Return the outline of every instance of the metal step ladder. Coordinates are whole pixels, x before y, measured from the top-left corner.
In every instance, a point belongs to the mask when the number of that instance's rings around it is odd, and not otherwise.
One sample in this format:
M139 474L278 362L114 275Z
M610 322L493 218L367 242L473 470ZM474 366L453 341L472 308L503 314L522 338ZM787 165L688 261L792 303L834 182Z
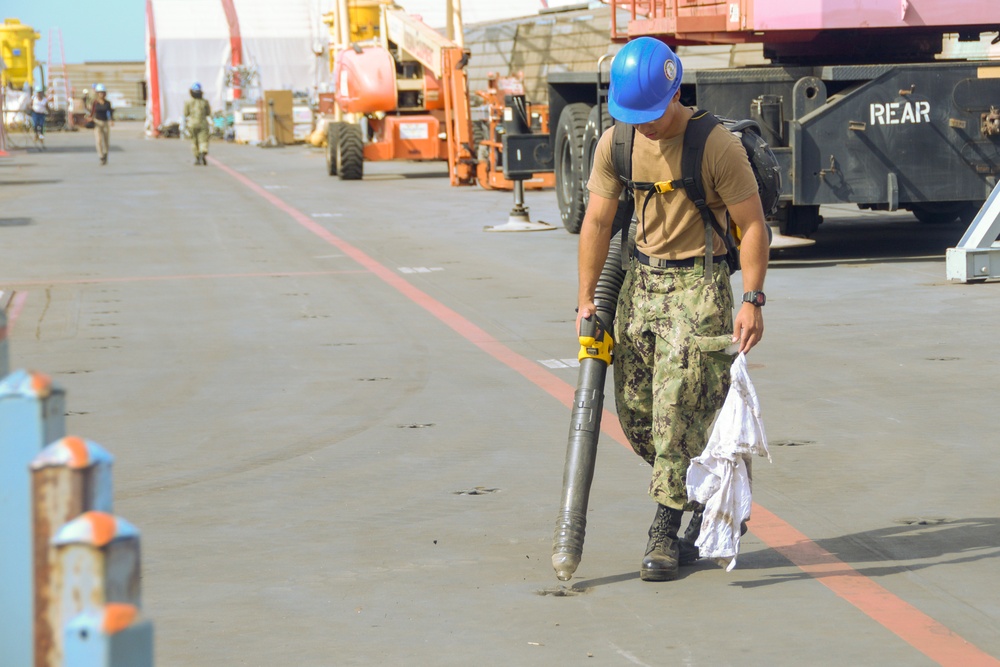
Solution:
M53 108L65 110L65 129L73 129L72 89L67 72L61 28L53 28L49 31L47 64L49 81L48 88ZM53 59L53 48L58 45L58 60Z

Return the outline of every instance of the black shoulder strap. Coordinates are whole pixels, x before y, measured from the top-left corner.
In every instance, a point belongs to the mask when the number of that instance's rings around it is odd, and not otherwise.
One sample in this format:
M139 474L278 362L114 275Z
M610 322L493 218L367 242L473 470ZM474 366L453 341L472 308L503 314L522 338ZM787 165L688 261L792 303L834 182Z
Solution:
M634 141L634 126L616 121L613 127L611 156L616 175L625 182L631 181L632 169L632 163L631 159Z
M632 157L635 129L633 125L617 122L613 125L611 154L612 162L616 175L625 186L623 194L618 206L612 230L612 234L622 231L623 250L627 239L628 231L634 212L635 204L631 178L632 174Z
M706 111L696 110L689 122L684 136L681 167L682 183L688 197L698 208L706 225L710 225L721 238L728 243L728 234L721 226L707 205L702 178L702 164L708 137L719 121L715 116Z

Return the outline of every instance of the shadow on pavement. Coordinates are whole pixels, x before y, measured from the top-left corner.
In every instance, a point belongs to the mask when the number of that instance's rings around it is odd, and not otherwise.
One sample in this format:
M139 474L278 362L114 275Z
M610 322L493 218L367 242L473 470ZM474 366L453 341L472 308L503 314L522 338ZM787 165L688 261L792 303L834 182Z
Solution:
M583 593L597 587L620 583L639 578L638 563L635 570L630 572L592 579L582 579L575 582L570 586L570 590L579 593Z
M93 153L96 157L97 153L95 145L88 145L84 146L48 146L42 151L35 151L47 154L74 153ZM124 149L112 143L109 147L109 153L119 153L124 152Z
M872 578L933 567L953 565L1000 557L1000 518L969 518L965 519L914 519L912 523L815 541L816 544L853 569L832 570L821 574L812 574L804 572L767 576L763 579L732 583L743 588L753 588L779 583L847 574L854 572ZM748 572L788 566L788 560L774 549L765 549L761 551L740 556L738 569ZM932 558L933 562L913 562Z
M15 180L17 181L0 180L0 186L5 185L31 185L54 184L61 183L62 179L40 179L36 180Z
M946 249L957 245L968 226L958 222L942 225L922 224L904 213L890 216L857 218L827 218L813 237L817 243L812 246L772 252L769 268L775 270L826 267L847 263L858 264L876 264L918 262L933 260L944 260Z

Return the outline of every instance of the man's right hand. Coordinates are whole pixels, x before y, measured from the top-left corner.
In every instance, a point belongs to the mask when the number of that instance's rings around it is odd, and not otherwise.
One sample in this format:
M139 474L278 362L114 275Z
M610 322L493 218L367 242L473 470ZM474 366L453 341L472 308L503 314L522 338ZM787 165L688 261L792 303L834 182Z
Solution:
M592 300L588 302L581 303L578 309L576 321L576 328L575 330L578 336L581 325L581 320L596 314L596 306Z

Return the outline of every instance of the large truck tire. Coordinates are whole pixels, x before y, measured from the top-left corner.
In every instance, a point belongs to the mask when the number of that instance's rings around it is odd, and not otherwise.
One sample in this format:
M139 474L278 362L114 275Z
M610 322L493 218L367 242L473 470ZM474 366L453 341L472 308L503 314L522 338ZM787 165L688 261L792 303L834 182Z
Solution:
M339 178L343 180L361 180L363 175L363 158L364 148L362 131L359 125L347 123L342 123L338 131L338 140L336 154L336 166Z
M337 176L337 148L339 141L339 128L342 123L336 122L329 122L327 128L327 141L325 151L326 164L328 175L333 176Z
M982 203L960 201L958 202L927 202L920 204L912 204L911 210L918 221L925 224L934 225L943 225L952 223L959 220L967 224L972 222Z
M582 147L582 165L584 170L581 181L583 185L584 205L589 204L589 190L585 187L592 170L598 142L603 131L612 126L612 119L607 110L606 104L600 104L591 108L583 134ZM600 128L598 126L599 118L601 123Z
M583 156L583 138L591 106L585 103L574 103L566 106L561 113L556 128L554 149L556 184L556 192L562 221L566 229L573 234L579 233L586 208Z
M810 237L816 232L823 219L820 215L818 205L779 205L777 216L781 233L790 236L803 236Z

